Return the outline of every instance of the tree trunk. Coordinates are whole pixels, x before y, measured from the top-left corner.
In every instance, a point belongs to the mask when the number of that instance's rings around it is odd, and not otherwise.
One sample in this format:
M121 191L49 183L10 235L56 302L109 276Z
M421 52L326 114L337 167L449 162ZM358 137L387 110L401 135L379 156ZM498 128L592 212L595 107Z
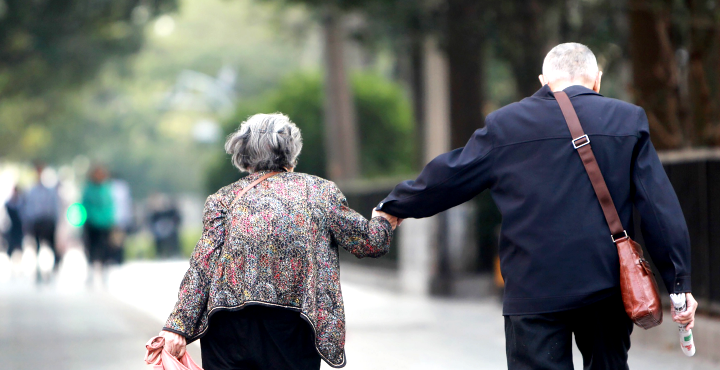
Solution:
M693 133L692 142L698 145L712 145L713 141L712 127L718 122L718 100L720 96L717 92L718 88L716 84L713 94L712 84L714 68L717 64L718 58L718 31L718 24L705 1L691 0L685 0L690 12L690 34L688 87L691 112L689 126Z
M541 86L537 77L542 73L542 65L546 51L547 39L543 30L543 25L544 17L543 10L544 6L540 4L540 0L520 0L515 2L516 12L514 20L520 32L517 36L518 47L516 57L511 59L511 67L516 81L518 94L522 97L527 97L533 95Z
M335 9L328 9L324 20L325 66L325 88L326 92L325 105L325 130L327 161L327 172L331 180L338 181L352 179L359 177L358 144L359 137L356 125L352 92L348 79L344 57L344 31L342 24L340 12Z
M450 132L452 128L449 95L449 65L446 55L440 50L436 38L429 36L425 38L424 47L424 102L424 148L425 164L437 156L448 151L450 143ZM432 246L433 270L431 274L429 292L436 295L452 295L452 273L449 260L447 233L447 216L445 211L431 218L431 229L428 230L428 240Z
M643 0L629 0L629 21L630 25L629 46L633 68L634 93L636 102L645 109L649 120L653 142L660 149L670 149L688 145L687 135L682 128L682 113L674 48L670 36L670 5L668 0L650 2Z
M710 68L713 72L714 91L715 93L713 101L714 105L714 120L710 123L709 130L709 138L711 145L720 146L720 48L720 32L716 32L714 45L716 46L715 59ZM720 19L720 0L716 0L715 9L715 19ZM716 27L718 27L717 21L715 23Z
M424 143L425 137L425 92L425 78L424 80L425 65L424 61L425 55L425 36L419 32L413 32L410 36L409 52L411 80L410 82L412 93L413 110L415 123L415 142L417 143L415 147L415 160L414 167L417 169L422 169L426 163L425 156L422 143Z
M483 72L483 52L485 41L485 34L483 28L483 2L476 0L447 0L446 27L446 48L448 57L450 80L451 148L464 147L475 130L484 126L484 120L482 108L484 102L483 89L484 85Z

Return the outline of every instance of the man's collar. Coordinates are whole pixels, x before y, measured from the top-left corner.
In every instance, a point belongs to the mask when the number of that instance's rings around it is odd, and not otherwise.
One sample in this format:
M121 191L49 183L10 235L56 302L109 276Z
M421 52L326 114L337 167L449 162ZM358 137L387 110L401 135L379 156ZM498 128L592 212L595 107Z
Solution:
M603 96L593 90L580 85L573 85L568 87L563 90L568 96L570 98L580 95L594 95ZM539 90L532 96L534 97L544 99L550 99L555 100L554 94L547 83Z

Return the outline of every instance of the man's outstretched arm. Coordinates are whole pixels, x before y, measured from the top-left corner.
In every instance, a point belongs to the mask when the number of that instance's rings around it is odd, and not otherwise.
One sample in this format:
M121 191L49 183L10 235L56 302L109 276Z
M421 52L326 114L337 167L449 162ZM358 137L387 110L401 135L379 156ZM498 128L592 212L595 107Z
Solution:
M421 218L431 216L467 201L491 185L493 180L492 167L492 160L493 142L492 131L487 124L486 127L475 131L465 147L440 155L427 164L416 180L410 180L401 183L375 208L400 218Z

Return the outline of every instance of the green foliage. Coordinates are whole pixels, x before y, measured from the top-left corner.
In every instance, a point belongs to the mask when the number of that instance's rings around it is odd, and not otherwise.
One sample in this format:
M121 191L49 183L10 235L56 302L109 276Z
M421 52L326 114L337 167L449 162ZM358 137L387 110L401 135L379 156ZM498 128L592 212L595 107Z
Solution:
M360 157L363 177L389 176L411 172L412 155L414 150L412 116L410 104L401 87L381 76L371 73L357 73L352 76L352 86L355 99L356 114L360 139ZM238 105L235 116L226 123L226 130L228 134L236 130L245 119L256 113L281 112L288 115L301 129L304 143L297 170L323 177L326 177L325 160L323 111L324 93L322 79L319 73L309 72L289 74L276 88L253 100L242 102ZM229 156L224 155L217 157L208 174L207 191L212 192L238 179L240 175L230 162Z
M142 45L144 24L152 17L160 12L173 10L176 6L176 0L155 0L139 5L137 0L92 1L84 0L50 1L4 0L0 13L0 96L4 97L23 93L33 95L42 94L49 89L80 83L92 78L107 59L119 56L125 56L137 52Z
M202 227L187 227L180 230L180 247L181 255L186 258L189 258L192 254L196 245L200 239L202 234Z
M408 173L412 172L412 167L414 144L412 108L401 87L376 74L368 73L357 73L352 76L352 83L355 100L356 114L360 136L360 153L362 173L365 177L387 176Z
M128 236L125 243L124 254L124 258L127 260L150 260L156 258L156 253L151 233L136 233Z
M157 253L152 235L148 232L140 232L129 235L126 240L124 252L124 256L126 260L151 260L156 258ZM180 253L185 258L189 258L193 251L197 242L200 238L202 231L200 227L187 227L180 230Z
M0 2L0 131L0 157L56 160L58 155L46 149L53 148L68 130L62 127L77 128L82 109L80 98L83 85L96 78L108 62L122 60L140 50L145 38L145 25L160 13L173 10L177 7L176 0L154 0L141 3L136 0L91 1L87 0L44 1L5 0Z

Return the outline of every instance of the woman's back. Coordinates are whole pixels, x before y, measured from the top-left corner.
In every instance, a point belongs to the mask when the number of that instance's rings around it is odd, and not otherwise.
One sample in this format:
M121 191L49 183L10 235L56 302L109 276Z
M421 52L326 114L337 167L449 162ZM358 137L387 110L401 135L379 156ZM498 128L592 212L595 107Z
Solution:
M343 301L340 287L338 247L342 247L358 257L378 257L387 253L397 219L374 209L371 221L348 207L346 199L334 183L311 175L293 172L302 147L302 138L298 127L283 114L256 114L241 124L240 128L228 137L224 147L234 166L249 175L208 197L204 211L202 235L196 246L178 294L178 301L161 333L171 354L181 357L187 344L207 334L203 341L203 360L215 364L226 364L215 368L247 368L246 362L256 364L249 368L276 369L320 369L320 357L333 367L344 367L345 322ZM249 306L260 306L261 312L275 308L292 311L312 326L313 340L302 334L305 324L295 316L300 325L291 322L269 328L262 322L277 315L255 317L242 310ZM241 311L233 315L212 316L221 311ZM318 352L308 357L307 346ZM307 363L308 367L297 367L299 362ZM247 351L249 342L257 346ZM226 325L223 317L235 324Z
M308 174L288 172L279 173L263 181L238 198L238 193L268 172L256 172L224 188L207 198L204 217L205 231L192 256L191 267L183 282L179 301L165 328L186 334L190 341L201 337L207 328L208 317L218 310L237 309L250 305L262 305L287 308L298 311L314 328L317 350L325 360L335 366L344 365L345 357L343 351L345 328L343 303L339 279L338 245L359 257L378 257L387 253L393 228L385 218L377 217L369 221L348 207L345 198L334 183ZM198 312L190 316L186 312Z

